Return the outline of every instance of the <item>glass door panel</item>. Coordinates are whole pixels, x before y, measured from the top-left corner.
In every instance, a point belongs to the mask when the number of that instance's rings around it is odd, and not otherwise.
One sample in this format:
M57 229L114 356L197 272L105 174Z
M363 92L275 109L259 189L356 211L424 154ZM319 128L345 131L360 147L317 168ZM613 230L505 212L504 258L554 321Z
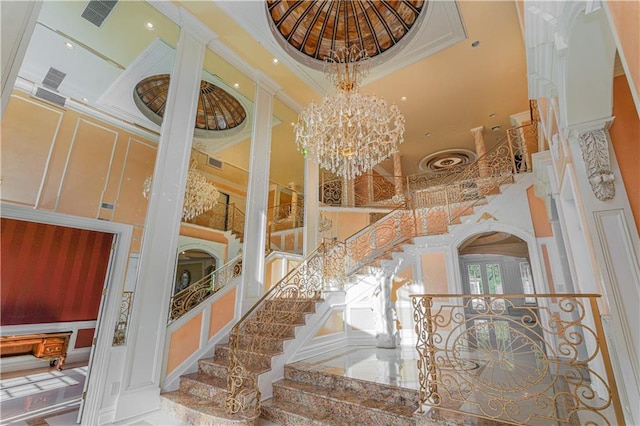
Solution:
M467 264L467 273L469 285L469 290L471 294L485 294L484 288L481 264ZM486 306L483 298L474 298L472 301L472 307L474 310L478 309L485 310Z
M502 275L499 263L486 263L485 266L486 273L489 290L489 294L493 295L498 294L504 294L502 282ZM503 298L496 299L492 298L491 305L493 310L505 310L505 302Z

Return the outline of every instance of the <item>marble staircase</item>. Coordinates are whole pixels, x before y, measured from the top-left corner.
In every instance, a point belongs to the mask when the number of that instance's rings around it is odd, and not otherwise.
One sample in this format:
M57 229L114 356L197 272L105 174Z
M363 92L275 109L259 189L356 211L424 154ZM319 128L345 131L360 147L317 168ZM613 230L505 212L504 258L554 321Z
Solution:
M255 424L256 418L249 415L237 414L233 415L226 412L227 379L230 351L228 344L216 345L213 357L199 360L197 372L181 376L179 389L161 394L161 408L187 424L200 425L248 425ZM259 376L270 371L272 357L283 353L285 341L295 339L295 328L305 324L307 314L314 314L318 299L293 300L292 299L266 301L237 336L239 348L238 357L257 382ZM278 318L277 323L272 320Z

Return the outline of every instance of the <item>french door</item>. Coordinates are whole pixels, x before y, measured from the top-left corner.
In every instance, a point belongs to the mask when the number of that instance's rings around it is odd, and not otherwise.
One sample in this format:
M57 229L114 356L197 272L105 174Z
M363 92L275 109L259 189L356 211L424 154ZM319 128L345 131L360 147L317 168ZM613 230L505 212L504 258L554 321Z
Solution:
M463 281L465 285L465 293L476 295L481 295L484 297L473 298L470 307L474 310L486 310L490 305L492 310L505 310L505 304L504 299L492 297L494 295L500 295L504 294L504 275L501 262L493 261L464 261L462 265L463 267Z

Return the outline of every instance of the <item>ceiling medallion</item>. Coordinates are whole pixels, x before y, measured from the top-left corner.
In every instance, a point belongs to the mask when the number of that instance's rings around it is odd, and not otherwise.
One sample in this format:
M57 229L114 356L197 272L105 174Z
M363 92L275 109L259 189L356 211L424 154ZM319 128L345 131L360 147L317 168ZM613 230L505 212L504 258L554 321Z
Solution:
M335 94L325 97L319 105L313 102L303 110L294 126L297 147L305 156L309 156L323 168L346 179L352 179L369 170L398 151L398 145L404 141L405 120L398 107L393 103L389 108L386 101L373 95L366 95L359 93L359 83L366 71L367 53L355 44L348 48L341 47L332 52L326 62L325 73L335 86Z
M214 137L214 132L227 131L238 127L245 121L247 114L241 103L230 94L221 88L208 81L202 80L200 86L200 92L197 106L195 128L195 136L203 138ZM133 99L136 105L143 115L158 125L162 123L167 99L170 79L170 74L152 75L142 80L135 86Z
M476 153L472 151L464 149L449 149L447 150L443 150L429 155L421 159L418 166L420 170L427 172L432 171L437 171L449 169L453 167L460 166L475 161L477 157Z

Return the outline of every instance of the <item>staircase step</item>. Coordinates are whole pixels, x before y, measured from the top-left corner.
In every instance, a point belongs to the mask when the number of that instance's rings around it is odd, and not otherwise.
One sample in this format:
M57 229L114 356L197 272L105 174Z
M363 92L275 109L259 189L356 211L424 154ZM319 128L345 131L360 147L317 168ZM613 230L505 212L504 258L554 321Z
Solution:
M261 310L256 313L255 321L269 321L273 319L273 318L277 318L280 323L295 325L304 325L305 323L307 312L295 312L280 310Z
M227 376L228 360L224 359L218 359L213 357L211 358L200 359L198 362L199 368L199 372L207 375L226 380ZM270 370L269 368L259 368L248 364L246 367L249 373L257 379L258 375Z
M419 404L419 396L417 390L398 387L382 383L379 383L332 374L319 370L317 365L308 363L302 361L296 363L285 365L284 372L284 379L294 382L309 385L319 386L330 389L338 389L353 392L360 395L366 394L374 394L383 398L388 402L394 405L406 405L417 408Z
M265 301L263 305L260 310L275 311L304 312L309 313L315 313L316 303L322 300L318 297L313 298L277 298Z
M324 413L328 413L332 419L340 419L337 423L328 424L364 424L371 425L375 424L396 425L415 425L413 414L418 408L417 404L412 405L398 404L393 403L394 398L387 399L383 394L378 394L375 389L369 390L365 387L359 392L347 389L320 386L283 379L273 384L274 391L272 404L279 407L282 412L288 411L279 402L286 402L289 408L294 404L299 405L292 410L296 414L310 409Z
M238 348L237 355L241 362L246 366L252 365L258 368L262 368L271 369L271 357L279 353L271 351L264 351L256 352L240 348ZM230 348L228 344L218 345L215 348L214 358L227 362L230 357Z
M185 423L192 425L208 425L225 426L248 425L254 425L256 421L257 416L249 416L241 414L228 414L224 406L224 399L222 399L222 405L217 405L212 400L202 398L179 391L173 391L161 395L161 409L172 414Z
M273 353L281 353L283 350L283 341L289 339L276 338L269 336L249 334L246 334L242 332L238 333L232 331L232 333L236 338L238 342L238 347L247 350L264 353L272 352Z
M220 401L224 401L227 391L227 380L221 378L198 372L184 375L180 377L180 385L179 390L184 393L196 396L200 398L211 399L214 403Z
M289 339L295 337L295 329L296 325L292 324L269 322L251 320L245 322L242 329L245 334L266 335L277 338L282 338ZM274 317L270 319L280 321L280 319Z
M260 418L281 425L291 425L320 426L328 425L333 426L353 426L353 421L346 419L340 419L333 414L307 407L285 401L275 401L273 397L262 402L261 407L261 414Z

